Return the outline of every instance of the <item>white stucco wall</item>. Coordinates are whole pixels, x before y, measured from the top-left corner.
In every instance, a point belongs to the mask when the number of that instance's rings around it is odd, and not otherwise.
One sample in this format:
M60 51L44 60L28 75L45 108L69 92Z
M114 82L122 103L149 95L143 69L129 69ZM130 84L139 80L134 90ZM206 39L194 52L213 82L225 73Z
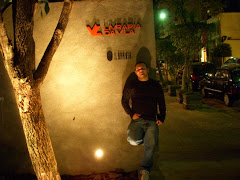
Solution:
M153 17L153 9L151 0L92 0L75 2L70 17L69 23L67 27L62 41L52 61L49 71L41 89L42 102L45 115L59 168L60 174L88 174L94 172L104 172L113 170L119 168L129 171L137 169L141 159L143 146L138 147L134 147L128 144L126 140L126 131L127 127L130 122L130 117L126 114L121 105L122 89L129 74L134 70L134 66L137 60L147 61L153 69L155 66L155 43ZM35 15L34 37L36 44L36 66L37 66L50 40L57 23L60 13L62 7L62 3L51 3L49 15L41 17L41 13L42 6L38 6ZM92 36L86 26L88 25L93 26L94 20L101 25L102 31L104 27L104 23L115 20L122 21L131 18L136 22L140 18L141 29L135 29L135 33L128 35ZM126 59L107 61L107 53L110 49L113 53L124 52L131 52L131 58ZM100 147L104 151L104 155L102 159L96 159L93 152ZM5 120L9 117L4 116Z

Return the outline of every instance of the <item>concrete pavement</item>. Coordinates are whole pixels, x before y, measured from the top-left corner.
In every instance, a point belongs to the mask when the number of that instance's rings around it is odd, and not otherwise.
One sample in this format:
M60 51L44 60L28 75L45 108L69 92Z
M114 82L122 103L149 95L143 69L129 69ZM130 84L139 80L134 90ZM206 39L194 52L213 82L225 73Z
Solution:
M230 109L225 110L217 108L212 105L211 106L203 105L203 108L198 110L184 110L183 105L176 102L176 97L169 97L166 92L165 96L167 108L167 114L165 123L159 127L160 131L159 138L159 146L155 155L155 162L154 167L150 174L151 180L203 180L236 180L240 179L240 117L237 111ZM71 180L83 179L86 176L79 176L70 177L66 176L62 176L62 179ZM23 175L13 179L36 179L29 175ZM15 177L14 175L6 176L0 176L0 180L12 179L9 177ZM96 179L99 177L105 177L104 174L93 174L94 178L91 179ZM127 176L123 178L134 180L136 177Z
M165 123L160 127L159 142L159 148L155 156L155 164L151 176L151 180L170 179L226 179L240 179L240 112L238 117L236 114L228 114L213 107L210 107L204 104L202 109L196 110L185 110L182 105L176 102L176 97L171 97L165 94L167 109L167 114Z

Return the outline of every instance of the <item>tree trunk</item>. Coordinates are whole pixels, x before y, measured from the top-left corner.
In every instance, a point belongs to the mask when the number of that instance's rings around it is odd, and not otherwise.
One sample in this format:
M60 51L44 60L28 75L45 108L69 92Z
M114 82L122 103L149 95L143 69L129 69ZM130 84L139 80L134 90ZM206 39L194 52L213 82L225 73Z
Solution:
M159 73L160 84L161 82L162 86L164 82L162 73L160 64L158 63L160 62L157 62L157 66Z
M186 86L187 81L186 83L187 77L187 69L186 71L187 67L186 69L187 65L187 54L185 51L185 55L184 68L182 78L182 88L181 86L182 91L186 91L187 87Z
M51 142L42 108L40 93L40 87L32 85L28 82L21 79L14 80L14 78L12 82L14 90L17 104L22 123L27 145L32 164L37 177L39 180L44 179L52 179L56 180L61 179L57 168L57 164Z
M2 12L0 12L0 50L3 56L3 62L13 86L16 100L20 115L28 149L32 164L38 180L57 180L61 179L57 168L57 164L52 146L41 103L40 88L45 77L54 54L61 41L68 22L69 17L72 7L72 2L69 0L65 0L60 18L51 41L36 71L34 66L35 60L35 46L33 38L33 14L35 1L29 0L13 0L14 38L14 49L7 35L2 16Z
M182 88L180 88L184 91L191 91L190 88L191 88L190 81L190 73L191 63L190 59L189 52L188 50L185 50L185 54L184 57L185 55L184 69L182 79Z

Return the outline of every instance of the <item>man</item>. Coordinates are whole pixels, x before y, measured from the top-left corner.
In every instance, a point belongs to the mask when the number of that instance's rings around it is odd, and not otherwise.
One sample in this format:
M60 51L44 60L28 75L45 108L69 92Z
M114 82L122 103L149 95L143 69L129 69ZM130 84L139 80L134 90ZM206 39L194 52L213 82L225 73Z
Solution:
M153 157L155 149L158 143L158 126L164 122L166 113L166 109L164 96L162 88L160 84L156 81L148 77L149 70L146 63L142 62L137 62L135 66L135 73L138 78L129 83L125 85L123 92L122 100L122 104L127 114L129 114L132 120L128 127L127 133L128 137L127 139L131 145L137 145L144 144L144 151L142 160L141 164L140 173L141 180L149 180L149 172L153 164ZM157 114L157 104L159 107L160 114ZM131 100L131 107L129 101Z

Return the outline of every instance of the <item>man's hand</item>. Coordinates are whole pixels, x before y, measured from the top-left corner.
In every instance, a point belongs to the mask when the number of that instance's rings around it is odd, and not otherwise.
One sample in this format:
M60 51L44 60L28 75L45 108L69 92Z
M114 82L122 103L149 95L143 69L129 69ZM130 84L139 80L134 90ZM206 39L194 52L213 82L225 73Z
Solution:
M132 118L133 120L137 120L141 115L142 114L135 113Z
M159 120L157 120L156 123L158 126L162 125L163 123Z

